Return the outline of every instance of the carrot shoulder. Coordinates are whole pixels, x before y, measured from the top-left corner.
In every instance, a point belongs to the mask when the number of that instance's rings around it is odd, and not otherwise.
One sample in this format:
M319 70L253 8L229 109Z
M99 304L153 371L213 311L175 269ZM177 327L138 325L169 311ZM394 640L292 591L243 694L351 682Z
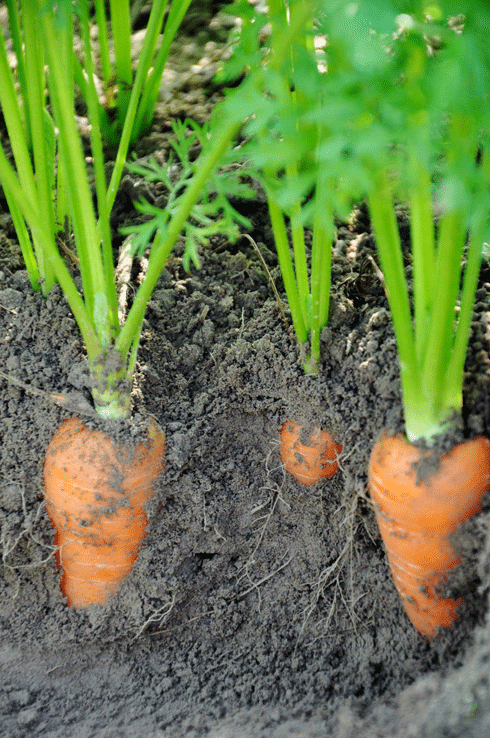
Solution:
M147 519L143 506L153 495L153 484L164 467L165 436L155 422L151 419L147 442L136 447L116 445L103 431L89 429L78 417L63 422L48 445L43 470L46 508L54 526L58 566L62 570L61 587L69 605L78 608L104 603L132 569L146 531Z
M369 464L369 485L380 531L386 550L393 578L408 615L416 629L423 635L430 638L436 635L439 628L448 628L457 616L457 610L463 602L463 598L453 599L443 597L441 591L451 572L460 562L460 558L449 538L459 525L481 510L483 496L490 486L490 442L482 436L460 444L441 458L436 470L417 483L416 465L430 453L417 448L401 437L384 435L374 446Z
M333 476L338 469L338 456L342 450L342 446L336 443L330 434L326 431L314 428L309 437L301 442L302 428L299 424L286 420L282 427L280 437L280 447L281 457L286 469L296 480L305 485L310 486L322 478Z

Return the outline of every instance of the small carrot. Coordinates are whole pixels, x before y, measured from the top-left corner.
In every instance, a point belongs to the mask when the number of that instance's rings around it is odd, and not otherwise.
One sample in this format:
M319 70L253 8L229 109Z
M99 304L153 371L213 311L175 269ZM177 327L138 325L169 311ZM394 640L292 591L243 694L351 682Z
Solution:
M298 424L287 420L282 427L280 435L280 453L287 472L291 474L296 480L305 485L310 486L322 478L333 476L338 468L338 456L342 450L342 446L336 443L328 432L315 428L307 439L301 442L302 427Z
M164 467L165 436L154 420L150 421L147 442L136 447L119 446L102 431L89 429L79 418L71 418L62 423L48 446L43 469L46 507L54 527L58 566L62 570L61 589L71 607L84 608L94 604L103 604L133 568L142 541L145 536L147 519L143 506L153 495L153 484Z
M370 495L375 507L378 524L387 553L394 582L408 616L417 630L429 639L437 634L439 628L448 628L457 616L457 610L465 600L442 597L441 591L453 569L459 565L461 560L449 537L459 525L481 510L483 496L490 486L490 441L482 436L460 444L441 458L436 469L421 480L417 480L417 465L429 456L431 452L414 447L403 437L384 434L373 448L369 468Z

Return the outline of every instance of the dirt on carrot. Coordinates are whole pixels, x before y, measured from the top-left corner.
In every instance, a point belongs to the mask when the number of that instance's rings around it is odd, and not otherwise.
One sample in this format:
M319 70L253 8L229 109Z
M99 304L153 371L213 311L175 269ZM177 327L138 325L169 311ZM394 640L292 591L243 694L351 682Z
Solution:
M57 562L62 573L60 587L69 605L78 609L105 603L132 569L146 533L147 519L143 505L153 496L153 484L163 469L165 436L154 420L150 420L147 443L132 447L118 445L104 432L90 428L78 418L70 418L61 424L48 446L44 466L44 483L46 508L56 532L54 542L57 547Z
M304 438L304 429L298 424L287 420L282 427L280 435L281 441L280 446L281 458L287 472L291 474L297 481L307 486L314 484L320 479L333 476L339 468L338 459L343 447L336 443L329 433L316 427L312 429L311 433Z
M465 599L444 597L443 591L452 571L461 563L461 559L450 538L460 525L482 509L482 498L490 486L490 442L487 438L479 437L457 445L439 460L438 468L422 481L417 477L417 464L430 455L429 451L421 450L399 435L391 436L386 434L374 445L369 468L370 495L375 507L378 524L387 553L393 578L408 616L417 630L424 636L431 638L437 634L439 628L448 628L457 617L457 611Z

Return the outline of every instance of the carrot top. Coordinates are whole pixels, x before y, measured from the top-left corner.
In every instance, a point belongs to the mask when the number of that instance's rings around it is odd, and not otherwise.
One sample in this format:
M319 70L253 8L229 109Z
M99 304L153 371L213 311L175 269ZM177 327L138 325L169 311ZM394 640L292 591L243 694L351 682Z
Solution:
M393 108L390 115L397 118L389 152L376 151L377 158L367 155L369 174L368 204L398 345L406 431L411 441L421 438L430 443L434 435L447 429L453 418L461 414L463 373L483 245L488 233L490 210L488 195L490 176L488 85L482 82L490 78L490 57L483 35L483 18L490 22L489 10L478 3L465 4L464 28L454 28L447 23L443 2L432 13L429 32L427 18L415 14L399 16L398 41L393 44L393 63L404 83L388 94L385 103ZM395 201L407 201L410 212L410 254L403 251L395 210ZM384 113L379 106L373 117L373 124L387 125ZM411 266L412 290L410 294L405 267L408 260ZM426 52L432 40L437 49Z

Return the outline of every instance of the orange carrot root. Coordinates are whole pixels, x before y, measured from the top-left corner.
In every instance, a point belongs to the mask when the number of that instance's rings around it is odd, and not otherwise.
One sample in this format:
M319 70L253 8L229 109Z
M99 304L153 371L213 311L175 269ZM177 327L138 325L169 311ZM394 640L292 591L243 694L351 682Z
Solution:
M332 437L328 432L315 428L312 432L307 443L300 443L301 425L287 420L282 427L280 435L280 446L281 458L287 471L299 482L309 487L320 479L333 476L338 469L338 456L342 451L342 446L335 443Z
M465 600L445 598L441 595L441 590L453 569L460 564L460 558L449 538L459 525L481 510L482 498L490 486L490 443L487 438L479 437L458 445L442 458L436 470L418 484L415 465L430 453L413 446L403 437L384 435L374 446L371 456L369 470L370 495L375 507L378 524L386 550L395 585L401 597L408 616L417 630L428 638L434 637L440 628L448 628L457 617L457 610Z
M44 480L46 507L56 532L57 564L62 571L61 589L71 607L84 608L94 604L103 604L115 591L133 567L146 532L147 518L142 505L154 495L153 484L164 467L165 436L154 420L150 421L147 443L141 444L135 448L119 447L103 432L89 429L78 417L63 422L49 444L44 463Z

